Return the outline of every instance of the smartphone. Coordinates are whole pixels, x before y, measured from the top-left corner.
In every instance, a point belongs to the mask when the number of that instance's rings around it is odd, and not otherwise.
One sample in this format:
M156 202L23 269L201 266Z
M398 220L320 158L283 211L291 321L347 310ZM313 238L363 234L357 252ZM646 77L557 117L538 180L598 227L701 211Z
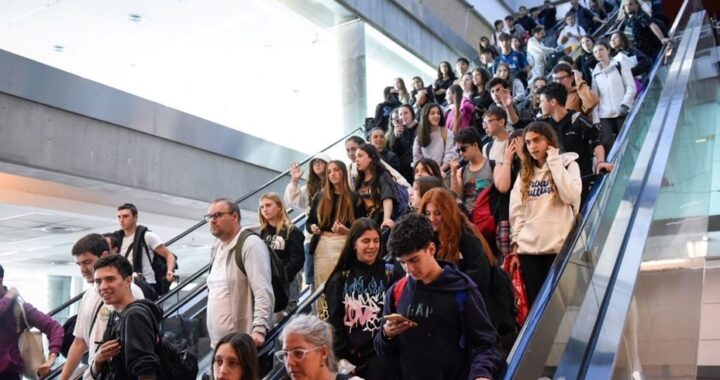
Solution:
M409 322L411 325L411 327L415 327L419 325L415 322L401 315L401 314L394 313L385 316L385 319L398 323L401 322Z

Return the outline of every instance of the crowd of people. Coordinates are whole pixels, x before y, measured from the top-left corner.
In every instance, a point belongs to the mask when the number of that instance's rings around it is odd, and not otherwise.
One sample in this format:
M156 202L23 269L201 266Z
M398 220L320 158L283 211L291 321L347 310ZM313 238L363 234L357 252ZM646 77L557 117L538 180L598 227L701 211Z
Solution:
M365 137L353 136L345 141L347 160L321 153L310 159L306 174L298 163L290 164L290 181L283 194L265 193L258 200L259 226L242 226L239 206L228 197L211 201L205 218L216 241L210 252L211 269L207 277L207 330L213 352L212 378L257 380L262 372L256 357L270 329L296 306L303 284L324 291L310 315L297 315L285 326L276 356L292 379L492 379L498 374L520 328L514 301L502 302L497 275L519 273L525 286L512 289L511 297L522 295L531 306L598 176L614 168L605 160L646 82L647 76L666 39L667 21L657 3L645 0L621 0L616 23L605 36L593 36L593 31L609 22L611 1L593 0L588 9L573 0L561 28L555 29L557 11L549 1L535 10L521 6L517 15L496 21L493 35L480 38L478 67L462 56L453 67L448 60L440 63L433 81L413 76L409 92L402 77L386 88ZM72 337L61 379L70 379L81 361L88 364L83 377L107 379L162 378L159 345L162 310L151 301L164 294L175 279L176 258L157 235L138 223L138 210L133 204L122 204L117 213L121 230L104 235L90 234L77 241L71 251L84 279L98 290L85 293L73 328L67 330L20 298L17 289L2 287L3 270L0 266L0 378L19 379L24 367L17 345L21 332L35 325L49 337L51 355L36 370L41 376L48 372L59 354L64 334ZM294 226L286 210L291 207L308 215L303 229Z

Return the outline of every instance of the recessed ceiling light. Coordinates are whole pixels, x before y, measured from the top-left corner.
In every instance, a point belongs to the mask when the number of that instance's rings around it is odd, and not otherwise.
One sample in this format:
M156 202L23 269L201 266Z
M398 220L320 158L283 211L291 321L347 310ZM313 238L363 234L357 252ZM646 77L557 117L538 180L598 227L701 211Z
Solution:
M53 45L53 50L57 52L63 52L64 50L64 46L62 45Z
M130 21L137 22L143 21L142 20L142 16L138 14L130 14L128 17Z
M52 225L41 227L36 229L44 232L56 234L61 234L79 232L85 230L85 228L65 226Z

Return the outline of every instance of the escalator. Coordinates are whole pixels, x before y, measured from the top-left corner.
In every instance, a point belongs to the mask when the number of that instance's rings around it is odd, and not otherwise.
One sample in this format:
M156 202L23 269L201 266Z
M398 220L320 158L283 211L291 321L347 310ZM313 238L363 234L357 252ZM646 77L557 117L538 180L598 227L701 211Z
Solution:
M205 356L209 349L209 341L206 329L205 309L207 294L206 282L210 267L209 262L186 278L155 302L164 310L163 325L164 330L177 330L188 335L192 335L189 351L201 358ZM208 239L205 233L200 233L199 229L208 223L202 220L182 233L166 242L166 247L182 245L185 250L192 249L205 254L209 254L213 239ZM271 186L282 180L289 181L289 172L285 171L258 188L239 198L236 202L242 210L252 210L257 209L258 196L264 192ZM76 310L82 297L82 292L51 311L50 316L61 315L70 310ZM320 152L326 152L330 151L336 154L344 153L344 142L348 137L362 133L363 129L359 128L337 140ZM300 228L304 228L305 216L302 210L288 210L294 222ZM45 379L52 379L59 378L65 358L59 357L57 361L57 366ZM299 163L301 166L309 162L314 154ZM303 295L306 299L310 293L308 289ZM179 255L180 265L183 256Z
M647 89L638 102L611 154L616 169L605 178L594 194L579 224L556 261L508 360L504 379L535 379L543 377L561 379L718 378L720 365L714 345L716 329L709 327L718 292L706 287L708 278L718 279L711 248L720 210L712 194L715 177L713 164L720 159L713 146L719 123L717 104L720 100L717 43L700 1L686 0L673 26L674 43L666 48L653 69Z

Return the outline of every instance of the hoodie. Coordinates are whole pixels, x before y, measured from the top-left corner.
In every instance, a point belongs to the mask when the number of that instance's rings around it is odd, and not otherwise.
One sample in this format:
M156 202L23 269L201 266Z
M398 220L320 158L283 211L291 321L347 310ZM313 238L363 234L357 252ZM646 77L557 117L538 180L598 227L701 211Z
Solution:
M543 254L558 253L574 223L576 214L579 209L582 188L582 184L579 167L575 161L579 156L574 152L559 154L555 151L548 151L547 163L541 168L535 168L534 175L531 181L528 199L522 203L521 189L525 186L519 174L510 194L510 208L511 242L518 244L518 252L522 254ZM551 175L557 189L557 194L553 194L553 189L547 180Z
M120 379L124 380L135 379L152 374L158 378L162 378L158 371L161 366L159 357L155 351L160 336L159 323L163 315L162 309L151 301L143 299L132 302L120 313L111 315L107 330L103 340L119 339L121 346L121 352L110 360L102 369L103 379Z
M382 314L387 288L403 275L391 264L379 259L371 265L353 259L348 269L334 272L330 277L325 288L325 293L328 304L328 321L333 327L335 332L334 343L334 350L337 357L349 359L354 364L359 366L365 362L364 358L375 353L373 346L373 337L382 327Z
M490 321L481 295L473 281L466 275L459 271L453 263L437 260L443 270L442 274L430 284L424 284L409 277L395 308L393 297L394 285L388 290L384 307L384 315L397 312L418 323L417 327L412 328L389 341L381 332L375 336L375 347L380 356L385 356L399 364L401 379L453 380L483 377L494 378L497 374L501 361L499 338Z

